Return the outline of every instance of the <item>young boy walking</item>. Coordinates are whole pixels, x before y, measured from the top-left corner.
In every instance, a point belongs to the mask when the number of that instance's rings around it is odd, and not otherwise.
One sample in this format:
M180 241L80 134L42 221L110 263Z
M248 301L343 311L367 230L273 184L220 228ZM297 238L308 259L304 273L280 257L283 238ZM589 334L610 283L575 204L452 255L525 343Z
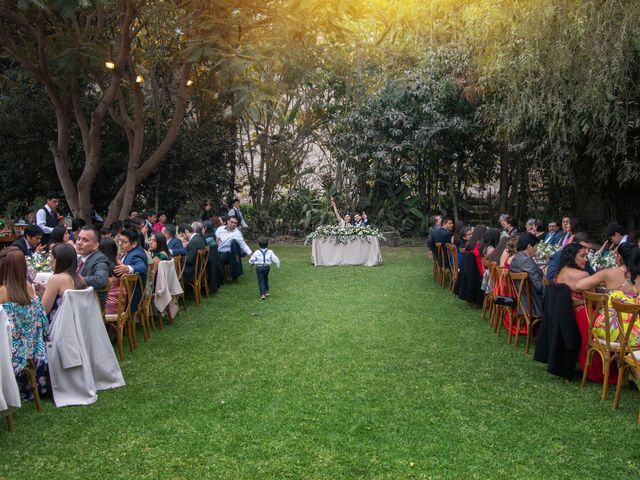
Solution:
M268 248L268 239L262 235L258 240L259 249L254 252L249 260L249 263L256 266L256 270L261 299L262 300L269 296L269 288L268 277L271 263L275 264L277 268L280 268L280 261L273 251Z

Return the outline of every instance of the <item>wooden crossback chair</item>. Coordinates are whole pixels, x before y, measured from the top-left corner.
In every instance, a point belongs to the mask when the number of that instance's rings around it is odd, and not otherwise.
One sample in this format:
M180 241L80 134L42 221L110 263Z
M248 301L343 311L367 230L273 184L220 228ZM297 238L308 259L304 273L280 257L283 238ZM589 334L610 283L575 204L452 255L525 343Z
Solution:
M432 271L433 281L435 282L439 282L440 274L440 268L437 256L437 252L436 255L434 255L432 259L433 261L433 267ZM226 278L226 273L225 275L225 280Z
M586 384L588 370L591 364L594 354L597 353L602 358L604 378L601 399L605 400L607 395L611 364L614 357L620 350L620 344L615 342L611 342L610 335L610 322L608 306L608 295L589 292L584 292L584 302L589 325L588 334L588 345L581 386ZM601 339L595 331L594 324L601 311L603 314L603 326L605 333L605 339Z
M617 315L620 327L622 330L622 315L629 315L630 318L620 342L620 353L618 378L614 401L612 407L615 411L618 408L621 396L623 383L626 383L628 369L634 374L636 381L640 383L640 351L639 347L635 347L630 344L631 334L635 326L640 327L640 305L623 303L612 298L611 304ZM638 425L640 425L640 411L637 418Z
M482 319L486 321L487 313L490 320L493 309L493 293L491 271L491 263L495 266L495 262L489 262L487 259L483 258L481 260L484 270L488 273L489 279L488 277L487 285L484 292L484 296L482 310Z
M207 298L209 297L209 261L210 249L208 246L206 249L206 253L204 261L204 269L202 282Z
M495 298L494 301L494 330L497 336L499 336L504 322L504 318L509 314L509 322L507 326L507 343L510 344L512 337L512 329L514 318L513 308L495 303ZM506 268L496 267L495 272L495 288L499 295L503 296L507 296L507 293L512 294L510 271Z
M516 307L513 313L516 317L516 332L514 345L517 349L521 326L524 324L526 328L526 339L525 354L528 354L533 331L533 327L541 321L541 317L533 315L532 310L533 301L531 291L528 275L526 272L511 272L510 274L514 296L516 300ZM522 300L523 294L527 297L526 305Z
M152 287L151 291L147 291L146 286L143 285L141 277L139 277L138 286L141 290L141 295L139 305L135 315L140 319L140 323L143 331L143 338L144 342L147 342L151 335L151 331L155 331L155 320L153 314L153 293L155 286L155 265L152 261L148 266L147 277L147 282L151 282ZM160 319L160 329L163 328L161 317Z
M116 314L105 314L105 322L109 324L113 324L116 330L118 355L121 362L124 358L123 339L125 328L127 329L127 334L129 341L129 347L131 352L136 348L137 344L135 333L135 320L132 314L132 304L135 288L139 281L139 276L135 274L125 274L120 279L120 284L118 292L118 305Z
M446 255L444 246L441 242L436 242L437 261L439 265L439 275L438 282L440 286L444 288L447 273L451 274L451 270L446 259Z
M449 260L450 270L450 277L449 288L451 292L453 292L457 281L459 270L458 251L455 245L448 243L445 244Z
M185 293L184 295L185 288L183 275L184 269L185 257L178 255L173 256L175 270L179 281L183 291L183 293L178 296L177 300L178 302L181 300L184 307L186 308Z
M104 288L100 289L94 289L95 294L100 308L100 311L104 319L105 310L105 307L100 300L100 294L103 293L108 294L112 286L113 282L113 277L109 277L108 280L107 284Z
M192 288L194 292L195 300L196 304L199 305L201 304L201 294L203 286L202 284L204 277L204 273L206 269L207 260L208 256L208 249L201 249L196 253L195 267L194 278L189 284Z

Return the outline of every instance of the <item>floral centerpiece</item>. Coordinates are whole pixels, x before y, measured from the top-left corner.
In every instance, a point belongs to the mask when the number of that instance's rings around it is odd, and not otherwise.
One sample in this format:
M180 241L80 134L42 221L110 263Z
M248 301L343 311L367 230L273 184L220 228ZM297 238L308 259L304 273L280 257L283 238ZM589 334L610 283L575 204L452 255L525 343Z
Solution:
M612 251L608 251L603 253L599 253L595 251L591 251L588 255L588 259L592 267L597 270L601 270L609 268L613 268L617 266L616 258L616 254Z
M383 241L385 237L377 228L369 226L356 227L356 226L322 225L313 232L308 235L305 240L305 245L314 239L321 239L332 238L338 243L345 244L359 238L369 241L369 237L373 237Z
M559 245L554 245L544 242L538 243L537 249L539 253L540 259L545 260L547 259L563 247Z
M39 253L35 253L30 257L26 257L28 276L31 276L32 271L35 278L35 274L39 272L52 273L52 271L47 256Z

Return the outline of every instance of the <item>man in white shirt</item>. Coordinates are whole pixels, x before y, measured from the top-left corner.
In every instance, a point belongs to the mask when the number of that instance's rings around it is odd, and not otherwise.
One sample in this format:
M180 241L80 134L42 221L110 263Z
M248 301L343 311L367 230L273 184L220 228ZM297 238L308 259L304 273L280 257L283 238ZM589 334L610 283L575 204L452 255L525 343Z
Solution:
M51 192L46 195L46 204L36 212L36 225L42 229L43 233L41 242L46 245L49 241L49 237L54 227L58 226L58 217L57 210L59 203L59 195Z
M246 243L242 234L238 227L238 219L234 217L229 217L226 227L217 230L218 253L227 254L231 251L231 245L234 240L237 242L242 252L246 255L251 255L252 251Z

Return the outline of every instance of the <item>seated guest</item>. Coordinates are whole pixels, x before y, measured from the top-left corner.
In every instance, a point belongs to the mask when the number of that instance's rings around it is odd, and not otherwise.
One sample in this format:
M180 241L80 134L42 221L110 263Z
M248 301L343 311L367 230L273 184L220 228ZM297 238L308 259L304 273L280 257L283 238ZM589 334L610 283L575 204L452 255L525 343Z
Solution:
M161 211L158 215L158 220L153 226L153 232L161 232L165 225L167 221L167 217L166 213L162 212Z
M581 335L581 346L578 357L578 361L581 369L584 370L589 339L589 322L584 304L584 297L577 289L578 282L590 276L590 274L584 269L588 263L587 256L590 249L579 242L574 242L565 246L561 251L561 258L559 263L558 272L554 280L555 283L561 283L567 285L571 290L571 298L575 320ZM602 362L594 361L590 366L588 377L596 381L602 381ZM581 234L576 234L576 237Z
M0 251L0 304L8 316L9 322L12 326L12 366L23 397L32 401L33 395L27 378L23 371L29 360L33 361L36 368L36 379L40 395L47 393L49 383L46 371L47 355L45 343L48 333L49 325L47 316L40 300L35 294L33 286L26 281L27 271L25 257L21 250L15 247L8 247Z
M496 228L488 227L486 231L479 248L482 258L487 258L492 255L496 248L500 240L501 236L501 231Z
M508 269L510 268L510 264L517 252L518 235L515 235L510 237L504 237L508 239L504 250L500 258L499 267Z
M74 243L70 240L70 236L68 230L63 226L54 227L50 235L49 245L49 249L53 248L54 245L59 244L65 244L74 245Z
M556 245L560 241L561 233L558 226L558 221L553 220L548 223L548 232L544 237L543 242L552 245Z
M627 234L624 228L620 224L616 223L612 223L608 225L606 232L606 237L608 240L608 249L613 250L617 249L620 245L628 241L629 236Z
M82 228L82 227L86 226L86 222L83 219L79 218L74 218L72 221L71 228L72 232L71 233L71 239L75 242L79 233Z
M500 260L509 240L509 237L503 236L501 235L500 239L494 250L487 258L491 262L495 262L496 266L500 267Z
M432 233L441 227L442 217L441 215L434 215L430 217L430 225L428 231L427 243L428 251L429 256L432 256L432 251L431 247L432 243L431 241Z
M108 292L104 310L106 314L116 314L118 307L118 299L120 284L120 277L115 276L113 272L118 260L118 247L116 242L113 238L103 237L101 240L99 250L104 254L108 261L109 269L109 275L112 281Z
M185 256L187 252L182 242L179 238L176 238L176 230L174 225L168 224L163 228L163 233L166 238L169 251L172 256Z
M480 224L475 227L471 239L467 243L465 247L465 252L472 252L476 260L477 269L481 279L484 274L484 268L482 264L482 258L480 248L485 235L487 231L486 225Z
M205 221L203 224L203 236L205 240L206 245L210 247L217 245L216 238L216 231L217 229L211 221Z
M517 227L515 226L517 222L513 218L510 214L504 214L500 216L500 224L503 230L503 234L509 236L515 235L519 232Z
M559 245L563 246L573 241L573 237L580 229L580 222L578 218L574 217L564 216L562 220L562 231L560 239L558 243Z
M227 225L224 229L220 231L217 238L218 246L218 252L223 263L228 263L231 250L231 245L233 241L237 242L241 250L241 254L250 256L252 252L246 243L242 234L238 227L238 219L234 217L230 217L228 220Z
M193 227L199 227L201 230L201 224L195 221L192 225L184 224L179 227L179 232L187 242L186 249L186 253L183 274L184 282L189 282L193 280L195 276L195 265L197 253L200 250L206 248L206 244L202 234L194 232L195 228Z
M367 226L369 225L369 221L367 215L363 210L361 214L357 210L354 214L354 226L361 227Z
M151 252L154 265L154 271L157 270L157 266L160 261L166 261L171 260L172 256L167 245L166 237L162 233L158 232L154 232L150 238L149 243L149 251Z
M542 241L545 234L543 230L543 225L542 221L535 219L529 219L527 222L525 227L527 232L531 233L537 237Z
M333 197L331 197L330 202L335 215L339 226L351 226L351 216L349 213L345 213L344 216L341 216L337 208L335 201ZM230 211L229 216L231 219L232 211Z
M528 274L532 299L528 299L526 294L523 290L522 301L527 303L531 301L531 311L534 316L540 316L542 313L542 296L544 287L543 280L543 272L533 259L536 253L539 239L526 231L518 235L517 253L510 264L510 270L515 273L523 272Z
M562 255L562 250L559 250L549 257L546 272L546 277L548 281L553 281L559 270L559 266L561 262ZM574 243L578 243L588 250L589 250L593 247L593 243L586 232L578 232L574 237ZM593 275L595 271L587 260L583 270L587 272L589 275Z
M79 274L84 280L87 286L90 286L97 290L102 290L107 287L109 275L111 270L107 259L103 253L99 251L100 241L101 240L99 232L95 228L88 226L81 228L76 241L76 250L79 257L77 270ZM104 306L107 298L107 291L99 293L101 305Z
M452 243L452 233L454 225L453 219L447 217L441 220L441 225L438 227L433 229L430 236L430 242L429 246L433 254L434 258L437 258L436 243L441 243L444 245L448 243Z
M130 229L124 229L118 237L118 242L120 251L123 256L122 260L118 260L116 265L113 271L116 276L121 276L127 274L136 274L140 276L142 286L146 286L148 267L148 261L147 256L144 250L138 243L139 237L138 233ZM141 292L137 285L132 302L132 312L137 311L138 304L140 300Z
M65 291L83 289L87 286L83 278L78 275L77 270L77 255L75 250L72 246L65 243L57 243L50 251L50 262L51 268L54 274L50 277L45 285L37 285L36 288L43 292L42 299L42 303L49 318L50 323L53 322Z
M11 246L19 248L25 256L31 257L35 253L42 253L45 247L41 243L43 235L41 228L36 225L27 225L24 230L23 237L13 242Z

